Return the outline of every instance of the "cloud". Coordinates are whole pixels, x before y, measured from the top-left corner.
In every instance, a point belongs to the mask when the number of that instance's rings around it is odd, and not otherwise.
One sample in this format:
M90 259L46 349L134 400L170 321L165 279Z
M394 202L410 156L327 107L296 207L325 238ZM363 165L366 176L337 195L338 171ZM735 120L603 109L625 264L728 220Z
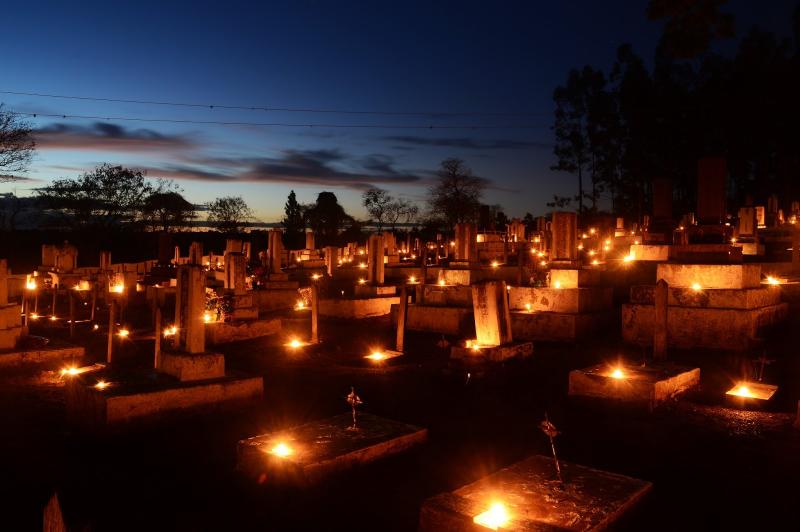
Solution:
M147 168L148 176L226 182L245 182L298 184L365 189L378 184L413 184L421 181L423 177L418 174L401 171L395 168L394 161L390 156L377 154L356 160L337 150L285 150L277 157L210 157L185 161L195 164L168 164L158 168Z
M171 135L160 133L150 129L130 129L114 124L103 122L96 122L88 126L59 123L54 123L34 131L37 147L41 149L57 150L61 149L124 152L142 152L156 149L182 150L196 148L196 143L181 135Z
M475 150L520 149L534 148L547 149L553 148L551 144L544 142L518 140L510 139L478 140L466 137L436 138L432 138L419 136L387 136L382 139L407 145L438 147L457 148ZM408 149L404 146L398 146L399 149Z

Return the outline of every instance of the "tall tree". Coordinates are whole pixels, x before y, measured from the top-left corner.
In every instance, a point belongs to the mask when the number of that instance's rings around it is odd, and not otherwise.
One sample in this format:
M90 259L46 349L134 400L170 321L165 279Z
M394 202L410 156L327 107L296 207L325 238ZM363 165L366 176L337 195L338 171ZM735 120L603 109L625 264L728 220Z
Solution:
M301 205L297 201L295 192L291 190L284 208L285 215L281 222L281 224L284 230L283 237L284 244L292 250L304 245L303 234L305 227Z
M246 226L249 220L253 217L252 212L243 198L239 196L220 197L213 201L208 207L208 222L217 228L220 232L227 233L241 233Z
M68 178L56 179L49 185L38 190L37 194L46 207L62 214L67 224L75 226L89 226L105 229L120 227L136 220L144 205L145 199L160 190L147 181L142 171L104 164L76 178Z
M380 232L386 222L387 215L393 200L392 196L386 190L375 187L370 187L362 193L362 203L376 225L376 229Z
M443 218L445 223L451 228L457 223L468 222L473 222L477 220L481 197L487 185L487 181L480 177L474 176L470 168L466 166L462 160L453 158L442 161L435 183L430 189L428 202L433 216L437 218Z
M170 189L153 192L144 200L142 210L142 220L154 231L164 231L168 232L186 227L196 216L194 206L186 200L178 190Z
M708 50L713 40L733 37L735 33L733 14L723 12L720 8L729 0L650 0L647 10L647 15L650 20L656 20L667 19L661 41L665 51L670 57L681 59L688 59L696 56Z
M5 110L0 103L0 182L15 180L13 173L25 171L30 163L35 147L35 142L31 133L31 127L29 123L21 119L17 114Z
M340 231L353 221L353 218L346 213L344 209L338 202L336 195L331 192L324 191L319 193L315 204L306 207L304 211L304 217L306 224L319 236L322 245L328 245L336 242Z

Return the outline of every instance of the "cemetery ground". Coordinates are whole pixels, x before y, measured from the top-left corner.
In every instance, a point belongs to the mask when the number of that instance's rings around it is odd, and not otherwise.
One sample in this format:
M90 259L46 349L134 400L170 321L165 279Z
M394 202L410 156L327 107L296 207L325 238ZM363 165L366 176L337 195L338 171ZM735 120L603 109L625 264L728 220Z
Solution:
M450 366L441 335L408 332L406 356L378 366L362 358L374 347L392 347L395 332L388 317L354 321L321 320L321 346L291 350L283 345L289 333L221 346L228 368L264 377L264 400L250 406L182 415L99 437L83 437L65 425L64 389L55 367L4 371L0 376L0 508L0 530L41 530L43 508L56 490L65 515L96 530L415 530L424 499L457 488L533 454L550 455L549 442L538 426L546 413L562 433L555 439L560 459L653 482L653 491L617 525L622 530L796 529L800 524L795 480L800 477L800 431L793 429L795 398L800 395L800 366L785 333L800 325L795 313L768 343L768 354L776 361L766 368L764 380L781 386L765 411L739 410L725 404L724 392L756 352L737 355L698 351L670 353L671 360L702 367L701 389L654 410L582 401L566 397L568 371L622 355L640 359L643 351L620 346L616 326L608 327L609 335L574 345L536 343L533 357L492 365L467 377L463 369ZM428 444L339 476L313 488L275 487L266 479L261 485L235 471L237 441L272 430L290 427L349 411L344 398L352 384L364 401L361 410L430 429ZM152 365L153 341L134 339L120 343L119 363L128 367ZM106 335L83 329L76 342L87 346L88 362L104 360ZM289 321L285 328L307 335L307 321ZM66 337L66 330L49 328L48 335Z

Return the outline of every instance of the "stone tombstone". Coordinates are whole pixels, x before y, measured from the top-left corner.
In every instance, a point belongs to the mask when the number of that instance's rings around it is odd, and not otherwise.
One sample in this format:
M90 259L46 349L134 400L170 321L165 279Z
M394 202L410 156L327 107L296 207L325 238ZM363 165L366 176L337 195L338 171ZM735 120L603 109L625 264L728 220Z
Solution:
M180 263L180 247L176 245L175 247L174 245L173 261L176 265Z
M741 207L738 212L738 234L740 238L751 238L756 236L757 230L757 226L756 209L753 207Z
M652 180L652 219L661 221L666 220L672 220L673 216L673 184L671 180L666 178L656 178Z
M325 249L325 262L326 266L327 274L332 277L338 262L338 257L339 251L338 247L332 246L326 246Z
M384 282L384 244L382 235L370 235L368 243L368 280L371 285L382 285Z
M233 291L235 295L242 295L246 293L246 267L247 263L244 254L240 252L225 252L225 270L224 287L229 290Z
M111 251L100 251L99 260L99 267L100 271L110 271L112 268L111 255Z
M0 308L8 304L8 274L7 259L0 259Z
M553 261L575 261L578 257L578 251L577 247L578 243L577 214L573 212L554 212L551 227L552 238L550 259Z
M170 234L166 232L160 232L158 235L158 248L157 263L163 265L170 264L174 254L172 243L172 238Z
M718 225L724 223L726 216L726 190L727 168L726 159L721 157L706 157L698 160L697 173L697 219L700 224L709 225Z
M175 322L177 329L177 348L188 353L201 353L205 351L205 326L203 317L205 309L205 272L201 265L194 264L180 265L177 270L177 277Z
M241 239L226 238L226 244L225 253L230 252L241 253L243 249L243 243Z
M54 268L56 263L56 251L57 247L53 245L43 244L41 247L41 266L48 268Z
M766 214L764 206L757 206L755 207L757 226L760 227L764 227L766 224Z
M305 234L305 249L311 250L315 249L315 236L313 232L314 231L307 231Z
M76 246L66 243L56 249L54 269L59 272L64 273L71 273L77 266L77 261L78 251Z
M252 243L249 241L245 241L244 243L243 241L243 246L242 253L244 254L245 258L248 263L252 260Z
M779 208L778 199L777 195L772 194L768 197L767 204L767 214L777 214Z
M541 217L536 217L535 221L536 225L536 232L541 233L543 233L548 230L547 225L548 222L546 217L543 217L539 216Z
M477 243L477 228L475 224L469 223L460 223L455 225L455 260L459 261L478 262Z
M384 244L387 254L388 255L392 255L397 253L396 239L394 234L390 231L384 231L382 234L384 240Z
M514 218L511 222L507 227L507 232L510 242L525 242L525 226L520 219Z
M271 229L268 234L269 271L269 272L274 274L281 273L282 260L281 260L283 252L282 237L282 231L279 229Z
M203 259L203 244L200 242L191 242L189 249L188 264L195 265L202 265Z
M476 335L477 342L481 346L497 346L512 342L511 320L506 289L506 283L502 281L488 281L472 285L472 296Z

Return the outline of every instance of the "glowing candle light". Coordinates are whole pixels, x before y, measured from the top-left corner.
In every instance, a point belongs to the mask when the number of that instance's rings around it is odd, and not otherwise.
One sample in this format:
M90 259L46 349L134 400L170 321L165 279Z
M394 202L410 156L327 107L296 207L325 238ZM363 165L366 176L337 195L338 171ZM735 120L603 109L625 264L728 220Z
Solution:
M116 283L112 285L110 285L109 289L111 292L120 294L124 292L125 287L124 283Z
M302 300L298 300L295 306L295 310L301 310L305 309L306 306L304 301Z
M696 282L691 285L691 289L695 291L700 291L702 290L702 286L698 283Z
M177 328L174 324L166 329L165 329L163 334L165 338L166 337L174 336L177 332Z
M532 310L532 306L531 303L526 303L525 305L526 311L530 312Z
M312 280L317 280L321 278L321 275L317 273L316 273L311 276Z
M730 394L742 397L754 397L754 396L749 387L744 384L739 384L735 389L730 392Z
M416 277L412 275L408 278L408 282L411 284L415 284L417 281Z
M615 379L621 379L625 378L625 374L624 373L620 368L615 368L612 372L610 376Z
M32 320L36 320L40 317L38 313L33 313L30 315L30 319Z
M493 502L488 510L472 518L474 523L492 530L498 530L498 528L506 526L510 520L510 516L504 504L500 502Z
M213 321L213 318L210 312L206 311L205 311L203 315L203 320L205 323L209 323Z
M383 353L379 351L375 351L365 357L367 358L374 361L381 361L388 357Z
M636 260L634 255L631 253L623 258L623 262L631 262Z
M439 286L445 286L445 282L443 279L438 281Z
M594 267L595 266L599 265L599 260L595 259L591 261L591 263Z
M493 268L497 268L499 265L500 264L496 261L492 261L491 266Z
M555 281L553 285L554 288L559 289L561 288L561 282L559 281Z
M280 442L273 447L270 451L270 453L275 455L281 458L284 458L292 454L293 450L286 443Z
M303 344L302 342L295 338L294 338L290 340L290 341L287 345L291 348L296 349L302 346Z
M61 371L61 375L64 376L73 376L79 374L79 369L73 366L68 368L63 368Z
M359 268L363 269L367 268L367 264L362 262L363 263L359 263L358 266Z
M362 278L361 278L359 279L358 280L358 284L363 285L366 283L366 279Z
M49 318L50 321L56 321L58 319L55 315L51 315Z
M767 276L766 280L767 284L772 285L777 285L782 284L780 280L772 276Z
M123 328L119 330L117 334L122 338L126 338L129 336L130 332L128 329L124 328Z
M102 380L100 380L95 384L95 388L99 390L103 390L109 386L109 385L106 381Z
M29 290L34 290L37 288L37 284L35 280L31 279L26 282L26 289Z

